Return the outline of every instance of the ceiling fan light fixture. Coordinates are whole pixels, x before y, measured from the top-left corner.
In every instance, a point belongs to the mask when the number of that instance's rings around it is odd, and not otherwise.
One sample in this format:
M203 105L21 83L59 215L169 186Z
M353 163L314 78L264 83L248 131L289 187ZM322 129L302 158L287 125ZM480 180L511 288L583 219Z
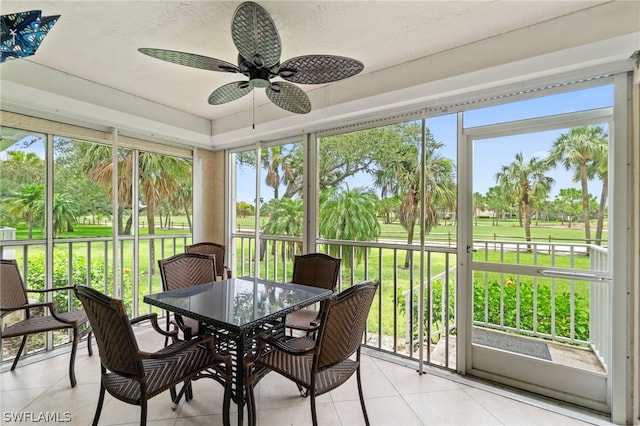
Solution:
M266 88L270 86L272 84L266 79L255 78L250 80L250 85L255 88Z

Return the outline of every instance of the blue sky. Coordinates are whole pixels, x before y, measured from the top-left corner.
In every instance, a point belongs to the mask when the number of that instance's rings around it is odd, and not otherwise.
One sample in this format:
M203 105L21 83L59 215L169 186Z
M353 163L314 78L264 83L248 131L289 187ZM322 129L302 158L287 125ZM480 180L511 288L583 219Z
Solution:
M613 105L613 91L612 84L598 87L478 109L466 111L464 115L465 128L529 118L580 111L609 106ZM495 176L503 165L507 165L513 161L516 153L522 152L525 162L535 156L542 158L546 156L552 145L554 140L569 129L561 129L550 131L524 134L506 137L480 140L474 144L474 156L473 191L485 194L490 187L496 185ZM436 141L444 144L440 155L456 159L457 114L448 114L427 119L427 125ZM255 175L245 168L238 176L238 200L254 204L255 184ZM579 184L572 181L572 171L566 171L560 166L548 174L555 180L551 193L552 198L563 188L574 187L578 188ZM17 143L24 152L35 152L43 158L44 144L42 139L26 148ZM369 175L363 174L349 180L350 187L371 185ZM261 182L261 196L266 201L273 197L273 190ZM600 181L591 181L588 186L591 194L598 196L601 190ZM608 126L603 122L602 126L608 134ZM0 151L0 159L5 157L5 153Z
M613 102L613 92L611 84L603 86L490 107L467 111L463 114L465 127L473 127L517 120L579 111L611 106ZM503 165L507 165L514 161L516 153L522 152L525 162L535 156L541 158L545 157L552 146L554 140L570 129L556 130L476 141L474 148L474 156L473 191L485 194L489 188L496 185L495 175ZM440 155L457 159L457 133L456 114L449 114L427 119L427 125L436 141L444 144ZM579 184L572 181L573 171L566 171L559 166L549 173L555 182L551 191L551 197L555 196L561 189L571 187L579 188ZM238 200L253 203L255 190L254 177L246 172L238 178ZM370 185L370 179L366 173L352 178L349 182L350 188ZM589 192L597 197L601 190L601 183L592 180L589 184ZM261 196L265 201L272 198L273 190L261 184ZM602 126L608 134L608 126L603 122Z

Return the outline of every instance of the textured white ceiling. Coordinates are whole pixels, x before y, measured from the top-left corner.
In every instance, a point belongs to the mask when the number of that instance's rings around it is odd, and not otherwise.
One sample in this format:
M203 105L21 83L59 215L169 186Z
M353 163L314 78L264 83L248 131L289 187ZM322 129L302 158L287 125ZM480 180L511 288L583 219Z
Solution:
M239 75L194 69L154 59L139 53L139 46L185 51L213 57L235 63L237 54L231 38L230 22L238 1L22 1L2 0L0 7L3 14L40 8L44 15L60 14L60 18L35 55L30 58L5 62L0 69L1 79L75 97L87 81L182 111L214 122L220 118L240 113L269 102L261 89L239 100L220 106L209 105L206 98L219 86L237 80ZM282 59L308 54L332 54L353 57L365 64L363 73L345 82L333 83L340 88L339 93L327 91L328 87L300 85L310 95L314 108L323 108L349 99L349 91L358 89L357 81L385 73L390 77L380 78L366 91L369 96L389 90L396 90L417 76L389 73L390 69L472 44L529 31L528 37L537 38L551 51L550 44L566 45L579 31L583 42L593 24L594 40L616 36L617 17L589 12L608 5L603 1L257 1L268 11L278 28L282 42ZM564 28L564 37L547 40L543 31L546 23L569 18L581 13L593 20L580 28ZM86 81L66 87L56 87L55 78L48 79L46 71L57 71ZM519 45L503 45L503 50L512 50L514 57L527 57L528 52L519 52ZM484 60L471 53L467 62ZM610 34L596 34L611 25ZM488 53L478 51L478 56Z

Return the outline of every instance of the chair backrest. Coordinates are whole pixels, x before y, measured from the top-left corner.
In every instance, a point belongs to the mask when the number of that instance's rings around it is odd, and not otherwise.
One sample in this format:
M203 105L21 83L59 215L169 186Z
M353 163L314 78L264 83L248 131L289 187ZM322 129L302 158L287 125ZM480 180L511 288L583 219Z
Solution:
M296 255L294 259L293 274L291 282L335 291L336 289L340 272L341 259L322 253L310 253L302 255Z
M314 357L313 369L318 370L328 367L349 357L360 347L366 327L368 316L374 296L379 285L379 281L367 281L356 285L345 290L328 300L327 308L322 314L321 325L318 335L317 351Z
M216 263L216 272L218 276L223 276L224 272L224 262L226 249L225 245L220 244L212 242L200 242L185 247L185 252L190 253L199 253L209 255L215 255Z
M24 305L28 303L28 299L23 282L22 278L20 274L16 260L12 259L10 260L0 259L0 307L12 307ZM0 311L0 316L4 313ZM28 316L29 310L26 310Z
M101 362L104 367L118 374L132 378L143 378L144 370L139 353L139 348L122 300L112 298L90 287L78 285L74 288L77 297L82 303L90 323L98 345Z
M184 288L216 281L216 256L196 253L180 253L169 258L159 260L158 262L164 291Z

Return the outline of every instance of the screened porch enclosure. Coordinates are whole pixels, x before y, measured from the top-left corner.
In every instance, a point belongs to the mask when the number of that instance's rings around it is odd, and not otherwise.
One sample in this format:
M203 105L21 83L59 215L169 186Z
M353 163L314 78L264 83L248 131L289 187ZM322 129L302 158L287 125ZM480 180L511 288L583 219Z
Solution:
M615 258L609 238L620 225L617 209L625 205L604 193L621 179L613 167L624 156L609 147L615 147L614 95L626 87L621 76L599 75L574 83L561 82L545 87L486 100L438 108L424 108L382 120L291 137L216 154L227 164L224 185L211 185L202 178L202 150L187 150L70 126L56 132L50 121L35 119L32 130L16 125L23 118L3 111L3 135L13 135L18 149L2 147L0 166L3 223L16 230L13 239L0 241L0 256L17 258L25 281L31 286L53 287L83 282L124 300L131 316L154 311L142 298L161 289L157 260L183 252L186 245L203 240L206 203L223 205L225 219L206 217L224 229L221 239L228 247L226 263L236 276L254 276L286 282L291 280L293 255L314 251L324 252L343 259L339 290L368 279L382 280L371 311L364 344L373 351L464 374L474 374L474 350L494 352L537 365L547 363L569 368L610 386L616 357L611 331L616 328L614 309L617 289L611 276ZM595 132L594 147L586 175L588 194L575 182L576 170L564 166L562 157L536 171L549 182L546 188L530 192L525 204L522 187L496 177L509 171L513 159L526 167L532 159L544 160L549 147L575 130ZM561 130L542 140L520 144L523 153L504 162L496 152L470 167L464 132L515 127L527 120ZM66 336L50 334L36 340L26 351L31 354L52 350L66 343ZM610 413L609 393L595 405L574 400L566 401ZM2 365L5 369L17 348L3 341ZM558 126L567 116L578 117L571 127ZM97 161L82 163L89 150ZM75 169L85 174L84 180L71 173ZM596 120L602 113L609 117L604 123ZM68 300L58 300L60 306L69 306Z

